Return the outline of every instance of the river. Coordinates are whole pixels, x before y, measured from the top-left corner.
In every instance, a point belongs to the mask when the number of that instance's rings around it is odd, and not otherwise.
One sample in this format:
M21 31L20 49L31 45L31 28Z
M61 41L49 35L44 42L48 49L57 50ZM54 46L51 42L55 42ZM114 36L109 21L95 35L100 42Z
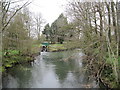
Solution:
M99 87L99 86L94 79L89 79L88 77L89 75L83 71L85 66L82 62L82 57L84 54L79 50L73 50L75 51L71 51L53 52L42 52L41 55L37 56L34 62L30 63L31 64L18 65L13 68L9 69L6 76L3 78L2 83L3 88L94 88Z

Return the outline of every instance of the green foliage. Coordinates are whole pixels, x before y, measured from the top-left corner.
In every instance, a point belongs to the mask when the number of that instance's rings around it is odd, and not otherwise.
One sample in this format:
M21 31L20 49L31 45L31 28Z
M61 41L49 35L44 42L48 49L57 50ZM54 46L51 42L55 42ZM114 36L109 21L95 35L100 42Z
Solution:
M14 16L12 20L9 24L6 31L4 33L3 31L2 42L2 48L3 50L4 51L0 52L0 56L2 53L3 59L2 57L2 62L3 68L8 68L13 67L14 64L22 63L23 62L27 62L27 61L32 59L32 57L30 57L30 55L32 52L32 48L31 50L33 43L34 45L33 41L34 39L30 36L30 32L32 24L31 21L32 21L28 10L27 8L22 11L20 11ZM39 50L37 49L39 48L35 49L35 50Z
M0 51L0 55L3 55L3 52Z
M18 55L19 54L19 50L8 50L4 51L9 53L8 54L9 56L14 55Z
M66 30L65 26L69 25L68 24L66 17L65 18L63 14L61 14L51 25L51 26L48 24L46 24L46 26L44 28L43 34L47 35L46 36L46 40L51 42L52 43L58 42L62 44L64 40L66 33L66 32L65 28Z
M6 63L5 67L12 67L12 65L8 63Z
M0 72L5 72L5 68L2 66L0 66Z
M5 35L1 38L3 38L3 46L2 44L3 51L8 50L14 50L12 51L8 51L11 55L15 55L19 53L17 52L19 51L24 53L28 53L29 52L30 54L31 43L32 45L32 40L30 36L29 35L30 32L29 31L27 25L29 23L27 23L30 18L29 18L28 14L25 13L25 12L19 11L21 12L17 13L13 20L11 21L6 32L2 33ZM16 51L17 49L18 51Z
M117 88L117 84L115 79L116 77L114 73L112 68L112 64L111 63L107 63L108 66L105 67L102 73L102 78L104 81L105 82L109 84L112 88L115 87L113 88Z
M106 63L113 65L115 60L113 57L110 57L106 58Z
M5 57L3 59L3 67L2 65L3 71L2 72L6 70L3 68L9 68L13 67L13 65L17 63L21 63L29 61L32 59L30 56L26 56L16 55L11 55L13 56Z

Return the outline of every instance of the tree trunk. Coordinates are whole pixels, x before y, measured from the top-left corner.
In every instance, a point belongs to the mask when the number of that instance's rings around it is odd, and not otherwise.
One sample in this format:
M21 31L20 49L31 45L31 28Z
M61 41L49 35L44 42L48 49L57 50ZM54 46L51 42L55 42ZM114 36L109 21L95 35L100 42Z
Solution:
M106 5L108 12L108 26L109 24L108 28L109 26L108 35L110 43L111 41L111 26L110 28L111 24L111 20L110 11L110 1L108 5L106 1Z
M97 24L96 13L95 8L94 10L94 18L95 28L95 32L97 35Z
M103 27L102 16L102 12L99 10L100 22L100 37L102 37L103 33Z
M117 28L116 24L115 11L114 6L114 2L111 2L111 8L112 14L113 24L115 36L116 44L117 42L117 29L116 26Z
M120 58L120 2L117 2L117 25L118 25L118 56ZM118 69L118 80L120 84L120 69ZM118 61L118 68L120 68L120 64L119 61ZM120 60L118 59L118 60Z

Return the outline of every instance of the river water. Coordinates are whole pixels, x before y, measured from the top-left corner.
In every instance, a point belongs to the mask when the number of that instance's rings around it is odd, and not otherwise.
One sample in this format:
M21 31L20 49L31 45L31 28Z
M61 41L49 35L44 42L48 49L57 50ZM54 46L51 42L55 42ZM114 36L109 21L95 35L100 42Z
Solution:
M71 51L53 52L42 52L41 55L37 56L35 61L29 64L19 65L18 65L11 69L7 72L7 76L4 77L2 81L3 85L2 84L3 88L92 88L90 87L95 88L99 87L99 86L94 79L89 79L88 77L89 75L83 71L85 66L82 62L82 57L84 54L78 50L74 50L76 51Z

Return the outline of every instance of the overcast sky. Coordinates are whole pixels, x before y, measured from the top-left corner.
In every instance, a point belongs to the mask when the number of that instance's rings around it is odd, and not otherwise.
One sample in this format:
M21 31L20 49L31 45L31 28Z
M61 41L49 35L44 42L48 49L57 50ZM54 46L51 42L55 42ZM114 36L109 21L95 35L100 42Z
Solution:
M46 22L51 24L55 19L57 19L58 16L63 12L64 12L65 8L64 10L65 4L66 4L68 0L33 0L32 5L31 3L29 7L31 8L29 8L31 12L34 12L35 14L40 13L42 14L42 16L46 21Z
M55 20L56 20L61 13L65 11L65 5L66 5L68 1L72 1L70 0L32 0L34 1L30 4L29 9L30 11L36 14L41 13L44 20L45 18L46 22L46 23L50 23L50 24ZM95 1L97 0L82 0L84 1L89 1L92 2L90 1ZM107 0L110 1L112 0ZM79 0L81 1L83 1L81 0ZM117 0L113 0L115 1Z

